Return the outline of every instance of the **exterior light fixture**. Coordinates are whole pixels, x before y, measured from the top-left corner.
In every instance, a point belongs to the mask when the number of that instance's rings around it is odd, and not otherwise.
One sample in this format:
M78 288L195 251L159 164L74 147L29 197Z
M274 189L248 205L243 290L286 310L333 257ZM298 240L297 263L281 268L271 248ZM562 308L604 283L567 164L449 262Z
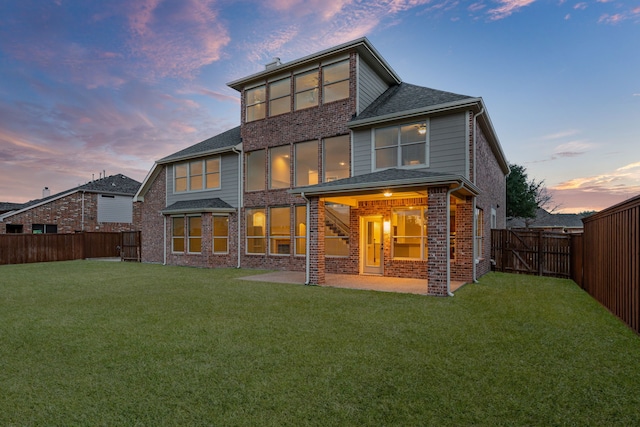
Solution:
M390 197L394 194L393 193L386 191L388 192L385 192L383 193L384 197Z
M426 133L426 125L422 124L421 123L418 127L418 133L421 135L425 135Z

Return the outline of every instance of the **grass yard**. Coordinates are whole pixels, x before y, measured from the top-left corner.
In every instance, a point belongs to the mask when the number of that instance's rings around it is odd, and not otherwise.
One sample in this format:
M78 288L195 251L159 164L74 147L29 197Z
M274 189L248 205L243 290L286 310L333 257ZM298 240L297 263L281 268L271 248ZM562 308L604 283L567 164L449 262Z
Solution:
M73 261L0 267L0 425L85 425L134 426L191 425L241 426L422 425L541 425L640 425L640 338L569 280L492 273L458 291L454 298L444 298L236 280L253 271L229 269L212 270L131 263Z

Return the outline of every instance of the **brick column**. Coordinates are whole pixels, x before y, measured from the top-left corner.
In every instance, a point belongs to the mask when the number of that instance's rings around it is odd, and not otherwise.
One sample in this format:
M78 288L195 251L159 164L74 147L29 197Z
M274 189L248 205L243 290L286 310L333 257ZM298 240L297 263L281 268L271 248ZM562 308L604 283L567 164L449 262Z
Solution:
M321 285L325 283L325 215L324 202L317 197L311 197L309 204L309 252L307 255L309 258L309 284Z
M428 259L427 263L428 287L428 294L438 296L447 296L447 265L448 261L447 246L447 241L449 234L446 227L447 223L447 187L428 188L428 235L427 239L428 245Z

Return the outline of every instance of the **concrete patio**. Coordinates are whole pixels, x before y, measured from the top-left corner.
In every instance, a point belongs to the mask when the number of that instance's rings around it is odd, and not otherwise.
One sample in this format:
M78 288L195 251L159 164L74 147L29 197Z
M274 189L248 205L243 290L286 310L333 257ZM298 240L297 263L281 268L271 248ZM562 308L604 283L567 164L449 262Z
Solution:
M386 277L371 275L326 274L326 283L321 286L331 287L389 292L406 293L425 295L427 294L427 281L424 279L400 278ZM278 271L243 277L239 279L243 280L258 281L279 283L304 284L305 280L305 273L294 271ZM454 292L465 284L464 283L451 281L451 292Z

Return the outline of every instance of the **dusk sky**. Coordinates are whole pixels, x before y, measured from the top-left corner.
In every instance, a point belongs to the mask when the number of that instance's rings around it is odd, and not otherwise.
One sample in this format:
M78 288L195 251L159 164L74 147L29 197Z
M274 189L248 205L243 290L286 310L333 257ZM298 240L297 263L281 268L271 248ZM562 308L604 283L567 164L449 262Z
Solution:
M405 82L466 95L483 97L508 161L526 167L530 179L544 180L561 212L598 210L640 194L640 0L552 1L520 0L389 0L385 1L315 0L234 1L230 0L0 0L0 202L24 202L41 197L45 185L53 194L83 184L102 175L123 174L142 182L154 161L240 124L240 95L225 84L262 70L276 56L284 63L365 35Z

